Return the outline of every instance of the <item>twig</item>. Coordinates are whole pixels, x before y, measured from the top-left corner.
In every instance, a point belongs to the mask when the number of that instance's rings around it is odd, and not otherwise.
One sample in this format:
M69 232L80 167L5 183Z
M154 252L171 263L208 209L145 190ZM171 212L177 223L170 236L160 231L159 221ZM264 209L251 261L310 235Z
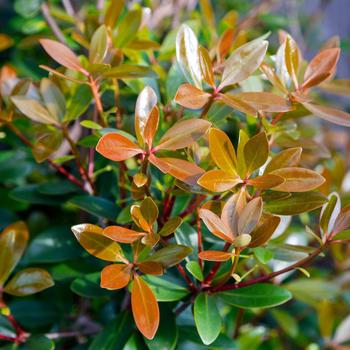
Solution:
M176 266L179 272L183 277L187 283L192 292L197 293L197 289L196 287L188 276L184 269L183 268L180 264L176 265Z
M66 40L63 34L53 17L51 16L49 8L47 4L45 3L44 2L41 6L41 10L44 17L46 21L57 38L61 43L66 44L67 44Z

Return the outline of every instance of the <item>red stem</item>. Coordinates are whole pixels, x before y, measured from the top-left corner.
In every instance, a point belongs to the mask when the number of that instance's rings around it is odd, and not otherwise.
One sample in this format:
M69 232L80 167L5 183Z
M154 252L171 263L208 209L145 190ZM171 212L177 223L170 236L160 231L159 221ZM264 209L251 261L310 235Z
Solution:
M179 272L183 277L187 283L189 287L192 291L192 292L197 293L197 289L196 287L191 280L183 268L180 264L176 265L176 266Z

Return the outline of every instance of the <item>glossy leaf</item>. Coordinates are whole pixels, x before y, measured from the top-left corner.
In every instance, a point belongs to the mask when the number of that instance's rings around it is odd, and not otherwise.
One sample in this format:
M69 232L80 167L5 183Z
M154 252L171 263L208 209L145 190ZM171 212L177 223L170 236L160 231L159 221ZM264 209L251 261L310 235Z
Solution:
M132 286L131 302L132 310L135 322L140 332L148 339L153 339L158 328L159 324L159 309L157 301L152 291L145 281L144 282L142 278L136 275L134 279L133 288Z
M45 105L47 109L55 120L62 121L65 115L66 110L66 106L65 99L63 95L59 89L56 84L55 84L49 79L43 78L40 83L40 92L43 98Z
M232 253L228 252L221 251L207 250L208 251L203 251L198 254L200 255L198 255L200 259L208 261L213 261L218 262L227 261L231 259L233 255Z
M281 287L273 284L269 284L259 283L246 287L240 288L233 290L222 292L218 294L225 302L231 305L242 308L267 308L277 306L282 304L288 301L292 298L292 294L288 290Z
M296 167L299 164L302 151L302 147L295 147L293 148L289 148L280 152L275 156L271 159L271 160L267 165L265 169L265 173L269 173L273 171L282 168Z
M183 221L182 218L178 217L173 217L167 221L159 232L159 235L164 237L168 236L174 232L175 232L177 228L181 225Z
M202 340L205 345L211 344L218 336L220 332L222 324L221 318L218 309L216 305L215 297L206 293L201 293L195 298L194 307L194 317L197 330Z
M263 205L261 197L257 197L248 202L248 203L244 208L240 214L238 221L238 234L241 235L246 234L250 234L255 227L259 221L262 213Z
M96 64L103 63L105 56L106 58L108 47L108 37L107 30L105 26L106 25L101 25L95 32L92 37L90 45L89 54L89 60L91 64Z
M125 4L125 0L111 0L105 14L104 20L104 24L112 29L113 29L122 10Z
M113 290L124 288L126 286L127 286L130 280L131 266L123 264L113 264L105 267L101 272L101 287L106 289Z
M164 271L163 265L161 263L150 261L145 261L138 264L138 266L140 271L145 274L156 275L163 275Z
M190 27L184 24L180 28L177 34L176 41L176 54L177 60L183 72L190 82L194 81L193 82L195 86L200 90L202 86L202 77L200 60L199 55L199 47L197 39L194 33Z
M134 156L143 152L143 150L134 143L124 136L116 133L109 133L102 136L97 144L96 149L100 154L109 159L115 161L120 161L128 159Z
M244 146L244 156L246 167L247 173L250 174L257 169L264 165L268 157L269 151L269 147L265 131L260 133L251 138Z
M158 250L152 255L148 257L145 261L149 261L156 262L161 264L165 267L170 267L175 265L179 263L180 262L191 253L192 249L192 248L182 245L172 244L170 244L165 247Z
M335 221L339 214L341 209L341 203L339 195L337 193L333 192L328 197L329 201L322 208L320 215L320 227L325 235L325 233L330 233L332 230L334 226Z
M285 180L280 176L272 174L264 174L266 175L259 176L255 178L247 180L247 184L248 184L255 187L259 189L269 189L279 185L283 184Z
M277 228L281 220L280 217L269 214L263 213L263 214L256 228L250 233L251 237L251 241L249 245L249 247L258 247L264 245L271 237Z
M119 226L109 226L104 229L103 230L103 235L109 238L114 241L121 243L132 243L140 239L146 235L146 233L144 232L139 232Z
M231 189L243 181L236 175L232 175L222 170L210 170L202 175L198 180L198 184L206 189L210 191L217 192L223 192Z
M208 52L204 47L200 46L198 52L199 56L199 60L201 71L202 76L204 81L209 85L213 87L215 87L215 83L213 70L211 60Z
M158 207L157 206L151 197L146 197L142 202L140 208L142 216L146 219L147 222L150 227L155 223L158 217L159 213Z
M295 88L298 88L298 83L297 78L299 69L300 59L300 54L299 49L296 43L292 37L288 35L287 35L285 43L285 60L286 68L294 84Z
M325 180L321 175L314 171L307 169L295 167L291 167L287 168L283 168L279 169L273 171L272 174L282 177L285 181L281 184L273 188L275 191L294 192L304 192L312 190L317 188L323 184Z
M335 221L333 231L334 234L336 234L346 230L350 228L350 205L348 205L342 209L339 214Z
M155 106L151 111L147 120L144 130L143 134L145 142L147 143L149 148L151 149L153 144L153 140L157 131L158 127L159 119L159 111L157 106Z
M102 75L107 78L121 79L122 80L126 79L147 78L155 78L158 76L157 75L150 67L138 65L125 64L121 64L123 65L116 66L109 69L105 71Z
M45 270L37 268L27 268L16 273L14 277L5 285L4 291L9 294L16 296L25 296L37 293L50 287L54 285L54 282L52 278L49 273Z
M175 124L169 129L167 131L160 140L156 149L159 150L175 150L187 147L191 145L206 133L209 128L211 124L207 121L202 119L189 119L180 121Z
M134 39L141 24L142 17L142 13L141 9L137 9L128 11L121 21L118 26L118 30L115 38L114 43L117 48L122 48L126 46L130 42Z
M225 104L229 106L234 109L238 110L246 114L251 115L256 115L258 111L251 105L248 103L236 97L236 95L224 94L219 94L217 99L221 101Z
M191 274L193 276L199 281L203 281L204 279L203 273L201 267L197 261L188 261L186 264L186 268Z
M268 42L264 40L255 40L240 47L234 51L225 63L224 69L221 82L219 86L219 91L225 87L242 81L246 79L259 67L263 60L265 56L268 46Z
M2 286L16 266L21 258L26 247L28 242L29 236L28 230L24 222L20 221L10 225L3 230L0 236L0 286Z
M150 232L151 228L148 222L143 215L141 211L141 209L139 205L132 205L130 209L130 213L133 220L137 226L144 230L148 232Z
M72 227L72 230L80 245L92 255L98 258L103 260L115 262L119 261L123 261L122 255L122 251L120 245L112 240L103 235L103 229L97 226L90 224L81 224Z
M199 109L204 107L208 102L211 96L210 94L203 91L190 84L182 84L178 89L174 98L175 102L186 108L193 109Z

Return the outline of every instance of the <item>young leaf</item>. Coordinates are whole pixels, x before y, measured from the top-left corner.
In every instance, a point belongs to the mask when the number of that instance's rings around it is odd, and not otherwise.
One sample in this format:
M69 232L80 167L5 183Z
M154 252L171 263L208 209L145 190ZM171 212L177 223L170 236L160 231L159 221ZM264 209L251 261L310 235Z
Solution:
M294 148L290 148L282 151L272 158L270 162L267 165L265 169L265 173L270 173L275 170L282 168L286 168L293 167L297 166L299 164L302 151L302 147L296 147Z
M207 250L209 251L204 251L200 252L198 256L199 256L200 259L208 261L213 261L218 262L227 261L232 258L233 254L229 252L217 251L211 250Z
M286 95L289 93L287 89L284 85L281 80L273 69L266 64L264 63L262 63L260 67L261 71L265 74L267 78L271 83L274 87Z
M102 136L97 144L96 149L100 154L109 159L115 161L120 161L128 159L138 154L143 153L143 150L134 143L124 136L116 133L109 133Z
M108 27L112 29L113 29L122 10L125 4L125 0L111 0L105 14L104 20L104 24Z
M203 108L208 101L211 96L210 94L203 91L197 88L192 85L187 83L188 84L181 84L177 91L174 99L177 103L186 108L193 109L198 109Z
M233 85L246 79L259 67L263 60L265 56L268 46L268 42L264 40L255 40L240 47L234 51L225 63L221 82L218 89L220 90L229 85Z
M243 181L236 175L232 175L222 170L210 170L202 175L198 180L197 183L201 186L210 191L217 192L223 192L231 189Z
M293 82L296 89L298 88L298 82L297 78L299 69L300 57L300 52L298 47L296 43L291 36L287 35L285 43L285 62L287 70Z
M280 176L272 174L264 174L264 175L256 177L257 178L249 179L247 180L247 184L248 184L255 187L259 189L269 189L277 186L284 183L285 180Z
M126 64L121 64L121 65L113 67L103 72L102 75L107 78L111 78L123 80L129 79L146 78L157 78L157 75L150 67L146 66Z
M90 224L81 224L74 226L71 228L75 236L82 247L86 250L92 255L102 260L110 261L114 262L126 260L122 256L122 250L119 244L103 235L103 229L97 226Z
M304 77L304 82L301 89L307 89L311 87L319 84L323 81L330 77L335 71L337 63L339 59L340 53L340 48L331 48L323 50L316 55L310 62L305 72Z
M151 197L146 197L142 202L140 208L142 216L146 219L147 222L150 227L154 224L158 217L159 213L158 207L157 206Z
M237 174L236 170L236 166L237 162L236 155L234 148L228 136L222 131L218 129L211 128L209 132L209 144L210 154L213 160L218 167L222 170L230 174L236 175Z
M158 146L154 149L159 150L161 149L166 150L175 150L187 147L191 145L206 133L212 123L202 119L188 119L180 121L175 124L169 129L167 131L160 140Z
M288 168L284 168L278 169L273 171L272 174L282 177L285 181L281 184L272 189L276 191L293 192L304 192L312 190L317 188L323 184L325 180L321 175L314 171L307 169L295 167L290 167Z
M246 114L255 116L258 112L253 106L246 102L236 97L236 95L227 94L223 94L219 93L217 99L221 101L232 108L240 111Z
M113 264L105 267L101 272L101 282L100 286L105 289L114 290L123 288L128 285L130 280L131 266L124 264Z
M65 99L63 95L59 89L56 84L54 84L51 80L47 78L43 78L40 83L40 92L43 98L45 105L47 109L55 120L62 121L65 115L66 107Z
M318 105L311 103L307 102L303 102L303 106L313 114L325 120L333 123L339 125L343 126L350 127L350 114L340 110L331 107Z
M282 304L286 302L292 298L292 294L288 290L276 285L260 283L249 286L233 290L222 292L218 294L225 302L231 305L242 308L267 308L277 306Z
M135 131L139 144L142 146L145 140L144 132L149 118L150 118L152 110L153 110L157 103L157 96L152 88L147 85L141 92L138 97L136 102L135 113Z
M350 205L348 205L342 209L336 220L334 224L333 233L336 234L346 230L349 229L350 225Z
M204 47L200 46L198 52L199 56L199 60L202 76L204 81L209 85L213 87L215 87L215 83L213 70L211 60L208 52Z
M137 226L141 228L147 232L151 232L151 228L148 222L144 217L141 211L141 209L139 205L132 205L130 209L130 213L133 220Z
M180 262L191 253L192 249L192 248L183 245L171 244L170 244L165 247L160 249L157 251L152 255L146 258L145 261L147 261L156 262L161 264L165 267L170 267L175 265L179 263Z
M103 235L109 238L114 241L121 243L132 243L140 239L146 235L146 233L144 232L139 232L119 226L107 226L103 231Z
M115 47L120 48L124 47L135 38L140 27L142 18L142 9L136 9L128 12L127 13L119 24L117 34L115 37L114 42Z
M76 70L81 72L85 75L89 74L82 66L76 55L66 46L61 43L60 42L48 39L39 39L40 43L48 54L50 56L57 62L63 66L70 69Z
M20 221L5 228L2 232L0 236L0 286L2 286L16 266L22 256L27 244L29 237L28 230L24 222Z
M241 213L238 220L238 234L240 235L247 234L247 235L251 233L252 231L256 226L260 219L262 213L263 205L261 197L257 197L248 202L248 203L244 208Z
M333 192L328 196L329 200L322 208L320 216L320 226L324 234L325 233L330 233L332 230L334 226L335 221L339 214L341 209L341 201L339 196L337 193Z
M186 264L186 269L199 281L203 281L204 279L203 273L201 268L198 262L196 261L188 261Z
M260 133L251 138L244 146L244 156L246 168L247 173L250 174L257 169L264 165L268 157L269 151L269 147L267 137L265 132L260 132Z
M50 287L54 285L54 281L50 275L47 271L39 268L27 268L16 273L14 277L5 285L4 291L9 294L16 296L25 296L37 293Z
M159 309L157 301L151 289L143 280L140 276L135 275L131 296L131 301L132 311L136 325L140 332L148 339L153 339L158 328L159 324Z
M176 231L177 228L181 225L183 221L182 218L178 217L173 217L175 218L172 218L167 221L159 232L159 235L164 237L168 236Z
M239 136L237 150L237 172L242 179L246 176L246 167L244 155L244 148L249 139L248 135L241 129L239 132Z
M138 266L140 271L145 274L156 275L163 275L164 271L163 265L161 263L150 261L145 261L138 264Z
M271 215L272 214L266 214L264 213L261 218L256 228L250 233L251 239L249 246L250 247L258 247L264 245L271 237L277 228L281 220L280 217Z
M107 53L108 47L108 36L107 32L106 27L105 25L101 25L95 32L92 37L90 45L89 54L89 60L91 64L98 64L103 63L105 57Z
M158 128L159 118L159 111L157 106L154 106L150 113L145 126L143 134L146 144L148 144L149 149L152 149L153 140L155 135Z
M215 297L207 294L208 293L200 293L196 298L194 304L194 317L197 330L204 344L207 345L211 344L218 336L220 332L222 324L221 318L218 310L216 304Z
M185 76L188 78L189 82L193 81L194 85L199 89L203 88L202 87L202 78L200 61L199 54L199 47L197 39L194 33L190 27L184 24L182 24L178 32L176 39L176 54L177 60Z

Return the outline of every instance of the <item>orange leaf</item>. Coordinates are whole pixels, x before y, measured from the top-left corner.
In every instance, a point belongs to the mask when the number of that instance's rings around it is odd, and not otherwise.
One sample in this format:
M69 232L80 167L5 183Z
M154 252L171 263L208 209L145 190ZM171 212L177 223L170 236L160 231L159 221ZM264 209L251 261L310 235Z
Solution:
M218 94L218 100L220 100L224 103L232 108L240 111L246 114L251 115L256 115L257 111L254 107L246 102L239 99L234 95L224 94Z
M304 77L304 82L302 86L303 90L319 84L325 80L329 77L334 74L338 60L339 60L340 50L339 48L329 48L331 49L326 49L318 53L310 62L305 72Z
M199 47L199 52L198 50L199 57L199 61L202 74L204 81L208 84L213 87L215 87L214 74L212 66L212 64L208 51L203 47Z
M198 180L197 183L201 186L210 191L217 192L222 192L227 191L231 189L243 181L237 176L232 175L222 170L210 170L202 175Z
M271 215L272 214L263 214L261 219L257 226L251 233L251 241L249 245L249 247L256 247L261 246L267 242L275 231L280 222L280 217Z
M203 251L199 253L199 258L203 260L209 261L213 261L220 262L229 260L233 255L233 254L228 252L218 251L208 250L210 251Z
M82 66L80 62L74 52L66 46L61 43L60 42L48 39L41 39L40 42L44 49L56 62L60 63L64 67L82 72L84 75L88 76L89 74Z
M158 328L159 324L159 309L157 301L152 291L148 285L143 281L141 277L135 275L134 282L132 290L131 301L132 310L135 322L140 332L148 339L153 339Z
M241 235L249 235L256 226L260 219L262 213L263 205L262 199L261 197L257 197L248 202L248 203L244 208L240 214L239 216L238 223L238 234Z
M182 159L172 158L159 158L153 155L148 156L150 162L164 173L167 173L184 182L190 185L196 185L199 178L205 171L199 167L195 164Z
M155 135L158 128L159 118L159 111L157 106L154 106L150 113L144 129L144 138L150 149L152 148L153 140Z
M111 160L116 161L120 161L128 159L138 154L143 153L143 150L134 143L124 136L116 133L109 133L102 136L98 142L97 147L96 145L96 150L105 157Z
M203 107L208 102L211 95L197 88L190 84L182 84L178 89L174 99L177 103L186 108L193 109L199 109Z
M141 272L145 274L158 275L163 275L164 272L163 265L160 263L152 261L143 261L145 262L141 262L138 266Z
M118 226L107 226L103 231L103 235L113 240L114 241L121 243L132 243L145 236L147 234L144 232L139 232L129 229Z
M302 151L302 147L293 147L295 148L290 148L282 151L275 155L267 165L264 172L269 173L274 170L281 168L292 167L297 166L299 163Z
M276 175L270 174L264 174L266 175L259 176L255 178L251 179L250 178L247 182L248 184L255 187L259 189L269 189L279 185L283 183L284 179L281 177Z
M114 290L123 288L128 285L130 279L131 265L119 264L114 264L106 266L102 271L101 274L101 281L100 286L110 290Z

